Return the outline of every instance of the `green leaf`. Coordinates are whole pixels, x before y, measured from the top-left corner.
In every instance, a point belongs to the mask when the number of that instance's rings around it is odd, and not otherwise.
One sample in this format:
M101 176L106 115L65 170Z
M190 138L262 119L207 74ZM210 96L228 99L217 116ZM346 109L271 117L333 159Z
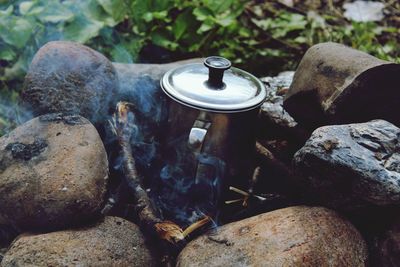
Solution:
M233 17L228 16L226 17L220 17L216 19L216 22L220 25L224 27L226 27L230 25L234 22L235 22L235 18Z
M120 44L114 46L111 51L112 60L116 62L125 63L133 63L132 56L124 46Z
M19 10L21 14L22 15L26 15L30 9L34 6L35 3L32 1L24 1L26 2L21 2L19 6Z
M105 11L107 13L112 16L114 20L118 23L124 20L125 16L127 13L127 8L126 4L124 0L97 0L97 1L102 7Z
M76 41L77 42L81 43L85 43L91 39L99 35L100 30L103 28L104 24L103 22L96 21L92 20L88 20L85 16L81 16L77 18L76 18L64 28L64 36L66 40Z
M168 12L164 10L165 11L153 12L153 16L155 19L164 20L166 21L170 19L167 18Z
M118 24L111 15L109 15L97 1L98 0L86 0L84 1L80 1L77 7L78 11L79 9L78 15L81 16L85 16L88 20L92 21L96 21L104 23L105 26L113 27ZM68 4L69 9L73 10L76 1L73 1Z
M176 19L172 26L172 31L176 40L178 40L187 32L188 32L195 27L197 23L195 18L192 13L189 9L179 15Z
M24 56L20 56L19 58L11 67L7 68L4 69L4 75L2 78L2 79L7 80L11 80L21 78L26 72L27 64L26 59Z
M201 25L199 29L197 31L198 34L200 34L208 31L214 28L215 26L215 24L214 19L210 18L207 18Z
M61 5L60 5L56 7L46 7L44 11L40 14L39 19L43 22L47 22L54 23L71 21L74 17L74 14L69 10Z
M145 12L147 13L144 13L142 17L145 22L151 22L153 19L153 13L149 12Z
M207 18L212 17L214 16L213 12L208 8L204 7L198 7L193 10L193 15L195 16L197 20L202 21L206 20Z
M11 47L7 46L0 46L0 58L1 60L12 61L16 56L16 54Z
M171 39L168 32L160 29L161 30L156 31L151 34L151 41L155 44L162 47L166 48L173 51L177 49L178 48L178 44L172 41L171 40Z
M0 17L6 17L11 15L14 9L15 8L11 5L10 4L6 10L0 10Z
M216 14L227 11L236 0L214 0L210 2L208 6L212 9L215 14Z
M13 16L8 18L0 20L0 37L5 43L9 44L18 48L23 48L31 36L32 32L34 28L34 23L22 17Z

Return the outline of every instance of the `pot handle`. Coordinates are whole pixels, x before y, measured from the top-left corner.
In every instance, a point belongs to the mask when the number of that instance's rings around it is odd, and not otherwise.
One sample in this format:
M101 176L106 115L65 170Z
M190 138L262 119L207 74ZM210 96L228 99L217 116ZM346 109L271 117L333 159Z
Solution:
M207 113L203 111L200 111L200 112L192 127L189 135L188 142L189 148L191 148L193 152L197 153L201 153L205 138L207 134L208 130L211 125L211 122L207 115Z

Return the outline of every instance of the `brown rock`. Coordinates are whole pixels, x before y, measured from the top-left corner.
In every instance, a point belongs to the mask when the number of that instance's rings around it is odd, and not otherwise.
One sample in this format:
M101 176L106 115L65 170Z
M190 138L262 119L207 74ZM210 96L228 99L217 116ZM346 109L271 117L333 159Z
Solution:
M10 133L0 138L0 224L15 225L23 229L50 228L62 227L72 224L78 224L93 217L101 208L108 178L108 165L107 156L102 142L94 126L86 119L77 115L71 116L64 116L57 114L47 114L31 120L20 126Z
M69 230L37 235L24 235L18 238L12 245L1 263L2 267L15 266L141 266L154 266L155 262L145 244L144 239L138 227L133 223L117 217L106 217L104 221L93 227L74 230Z
M313 128L332 123L340 123L363 122L373 119L384 119L400 126L400 120L398 115L398 105L400 98L398 87L400 83L400 65L378 59L363 52L335 43L322 43L312 47L306 52L297 69L292 83L284 100L284 107L297 122L305 124Z
M118 84L118 80L116 72L111 62L101 54L90 48L77 43L62 41L54 41L46 44L38 51L33 59L28 72L25 78L24 90L22 96L23 100L33 111L35 116L55 112L61 112L73 114L79 114L94 122L101 120L107 113L116 92Z
M359 233L351 224L332 211L325 208L317 207L296 206L273 211L220 227L216 233L202 236L188 244L178 257L178 266L306 266L366 266L367 252L366 245Z

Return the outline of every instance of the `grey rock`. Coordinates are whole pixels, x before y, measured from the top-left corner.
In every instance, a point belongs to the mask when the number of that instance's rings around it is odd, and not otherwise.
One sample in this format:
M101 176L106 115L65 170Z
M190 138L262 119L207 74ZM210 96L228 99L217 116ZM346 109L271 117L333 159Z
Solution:
M335 43L322 43L313 46L306 52L297 69L288 92L285 96L284 107L297 122L306 125L313 130L318 127L329 124L337 124L363 122L374 119L384 119L400 126L400 119L398 115L400 99L400 92L398 88L400 81L400 65L378 59L363 52Z
M288 71L280 73L278 76L272 77L264 77L260 79L266 84L266 88L267 94L266 100L261 107L260 116L266 128L270 128L270 126L278 126L282 128L292 128L297 126L297 122L284 110L283 105L283 97L287 92L289 87L292 82L294 73L293 71Z
M293 79L294 71L285 71L274 77L264 77L260 79L266 84L267 98L260 108L259 117L259 123L257 124L260 140L263 140L263 144L278 158L289 164L295 152L302 146L309 136L309 132L295 121L293 117L283 108L283 100Z
M1 267L18 266L139 266L155 266L155 262L149 250L146 246L144 238L139 229L135 224L118 217L105 217L103 221L92 227L83 228L74 230L68 230L37 235L27 234L21 236L15 240L1 263Z
M108 178L108 164L106 152L98 133L92 124L86 119L78 115L47 114L33 119L18 127L13 131L0 138L0 225L10 225L25 230L36 230L40 228L52 229L82 223L96 215L99 211L102 205Z
M25 78L24 88L22 96L24 103L33 111L34 115L42 115L48 113L59 112L82 115L94 123L101 121L108 113L111 102L114 98L118 85L117 75L114 67L108 59L96 51L86 46L77 43L62 41L52 41L41 47L34 57Z
M367 247L359 232L347 221L333 211L319 207L294 206L266 213L222 226L214 232L201 236L188 244L178 257L177 266L181 267L192 266L366 266L367 260Z
M305 187L311 190L313 195L317 196L326 204L337 208L348 209L369 205L379 205L400 204L400 129L388 122L381 120L376 120L365 123L344 125L336 125L321 127L314 131L311 137L301 149L294 155L294 170Z

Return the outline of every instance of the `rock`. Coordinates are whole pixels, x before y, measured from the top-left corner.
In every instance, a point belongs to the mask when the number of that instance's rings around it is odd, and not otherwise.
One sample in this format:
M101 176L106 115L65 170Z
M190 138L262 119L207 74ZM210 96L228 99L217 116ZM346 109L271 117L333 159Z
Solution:
M313 46L306 52L297 69L288 92L285 96L284 107L297 122L306 125L312 130L322 125L361 122L377 119L384 119L400 127L400 119L398 115L400 99L400 92L398 88L400 81L400 64L384 61L367 54L336 43L322 43Z
M290 163L294 153L302 146L309 136L309 132L300 125L287 113L283 107L283 99L288 90L293 78L294 72L290 71L280 73L278 76L272 77L265 77L260 79L266 84L267 95L266 100L261 106L259 116L259 122L257 125L260 139L265 140L264 145L276 155L280 159Z
M107 156L102 142L94 126L86 119L77 115L66 116L58 114L48 114L33 119L20 126L8 134L0 138L0 224L16 226L24 230L33 230L39 228L53 229L73 224L79 224L93 217L101 208L108 178L108 165Z
M303 147L294 156L294 171L302 180L301 182L325 203L332 207L344 209L350 209L367 205L379 205L400 204L400 129L388 122L381 120L376 120L365 123L327 126L316 129Z
M79 114L87 118L94 123L101 121L107 115L118 86L118 78L114 67L110 61L101 54L90 48L77 43L62 41L54 41L48 43L38 50L33 59L28 72L25 78L24 88L22 96L24 102L29 108L33 110L34 115L41 115L54 112L60 112L72 114Z
M37 235L23 235L14 242L5 256L1 264L2 267L15 266L155 266L155 262L145 244L144 238L139 229L135 224L118 217L106 217L103 221L92 227L74 230L68 230Z
M400 266L400 217L397 217L394 221L392 226L376 240L375 246L372 251L373 262L374 266L387 267L395 267Z
M266 86L267 96L265 101L261 107L260 114L260 119L262 120L262 124L266 129L266 134L273 132L274 128L279 128L275 130L279 133L279 130L289 128L289 129L293 128L297 126L297 122L284 110L283 105L283 97L287 92L290 85L292 83L294 72L290 71L280 73L278 76L272 77L265 77L261 78L261 82L262 80Z
M3 258L6 252L7 252L7 248L3 247L0 247L0 265L1 263Z
M181 267L188 266L366 266L367 252L366 244L357 230L348 222L334 212L325 208L317 207L295 206L266 213L222 226L214 233L201 236L188 244L179 255L177 266Z

